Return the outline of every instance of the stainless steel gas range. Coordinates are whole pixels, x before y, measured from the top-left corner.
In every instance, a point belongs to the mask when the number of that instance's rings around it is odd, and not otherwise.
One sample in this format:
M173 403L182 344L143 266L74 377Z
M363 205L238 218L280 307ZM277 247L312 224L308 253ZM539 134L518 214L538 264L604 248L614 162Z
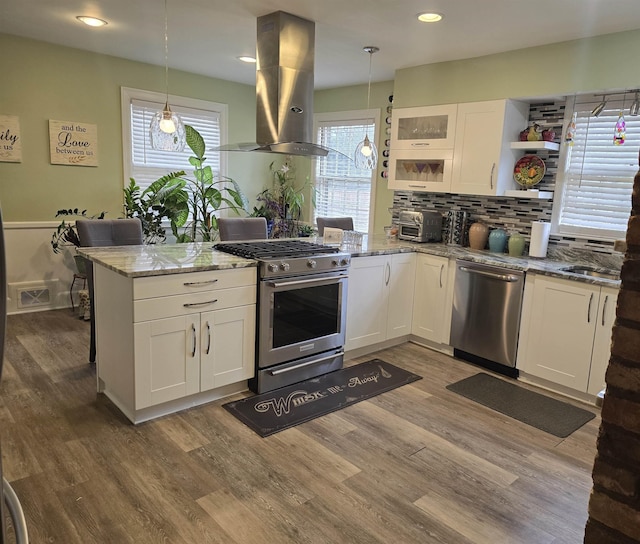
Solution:
M343 363L348 272L350 256L336 248L293 239L216 243L215 249L243 257L257 259L259 267L256 349L256 375L249 383L250 388L257 393L269 391L341 368Z

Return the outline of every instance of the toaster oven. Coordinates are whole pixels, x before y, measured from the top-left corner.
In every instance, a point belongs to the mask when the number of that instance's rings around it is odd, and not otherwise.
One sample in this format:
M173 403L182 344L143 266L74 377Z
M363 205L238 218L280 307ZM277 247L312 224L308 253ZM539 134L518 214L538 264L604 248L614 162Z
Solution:
M434 211L420 211L404 210L399 213L398 226L399 230L398 235L399 239L421 243L426 242L440 242L442 239L442 213Z

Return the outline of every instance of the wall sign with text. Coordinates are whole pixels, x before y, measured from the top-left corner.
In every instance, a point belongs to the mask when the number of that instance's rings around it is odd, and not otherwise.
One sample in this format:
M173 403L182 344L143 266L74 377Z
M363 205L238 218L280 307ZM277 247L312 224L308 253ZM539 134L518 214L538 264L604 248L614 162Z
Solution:
M67 121L49 120L49 129L51 164L75 165L80 166L98 166L97 125Z
M10 115L0 115L0 162L21 162L22 160L20 128L19 123L19 117Z

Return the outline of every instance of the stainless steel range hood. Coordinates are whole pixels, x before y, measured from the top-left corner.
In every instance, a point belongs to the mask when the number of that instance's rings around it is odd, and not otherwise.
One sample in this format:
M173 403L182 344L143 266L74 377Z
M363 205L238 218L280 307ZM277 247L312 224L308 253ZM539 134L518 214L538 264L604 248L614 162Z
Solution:
M279 11L257 18L257 60L256 83L257 104L256 119L256 143L244 143L221 146L218 150L233 151L254 151L309 156L326 156L331 150L313 143L313 110L315 23L282 11Z

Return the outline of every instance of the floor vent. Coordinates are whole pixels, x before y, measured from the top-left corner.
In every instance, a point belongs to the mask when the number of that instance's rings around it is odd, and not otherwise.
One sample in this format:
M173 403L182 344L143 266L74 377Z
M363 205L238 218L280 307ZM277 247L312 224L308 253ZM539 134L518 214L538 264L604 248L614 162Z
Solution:
M35 288L21 288L17 290L17 306L22 309L45 306L49 306L51 303L50 289L45 286Z

